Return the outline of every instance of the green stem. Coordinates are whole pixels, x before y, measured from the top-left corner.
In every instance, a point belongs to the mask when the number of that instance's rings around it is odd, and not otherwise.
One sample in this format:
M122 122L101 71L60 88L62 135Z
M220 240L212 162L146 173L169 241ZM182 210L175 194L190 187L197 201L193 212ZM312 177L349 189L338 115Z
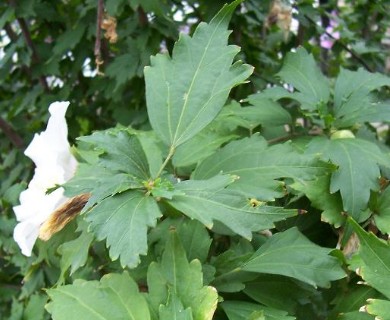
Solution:
M171 146L168 154L165 160L159 170L156 176L156 178L160 177L160 176L162 173L164 169L174 154L175 150L175 147Z

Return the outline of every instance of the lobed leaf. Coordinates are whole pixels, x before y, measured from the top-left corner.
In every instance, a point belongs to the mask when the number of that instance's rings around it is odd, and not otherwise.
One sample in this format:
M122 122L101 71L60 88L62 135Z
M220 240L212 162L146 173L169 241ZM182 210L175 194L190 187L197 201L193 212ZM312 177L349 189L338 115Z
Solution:
M62 255L61 260L61 273L58 282L61 283L64 281L64 276L66 271L70 268L70 275L72 275L76 270L85 265L86 261L87 262L89 251L90 246L93 240L93 235L85 231L83 231L78 238L68 242L66 242L59 247L58 252Z
M294 86L300 92L294 92L292 97L301 103L301 109L313 111L318 108L319 104L322 104L328 102L330 94L328 79L322 74L315 61L312 55L307 53L306 49L299 47L296 51L288 53L284 61L283 66L279 73L277 75L285 82Z
M166 244L165 250L162 256L161 263L152 263L148 268L149 303L156 314L177 314L178 310L183 310L187 316L183 319L191 319L188 314L190 309L193 320L211 320L216 309L218 296L216 290L212 287L203 285L202 266L199 260L194 260L189 264L184 250L176 233L171 230L171 234ZM167 307L159 307L164 304Z
M358 255L362 264L357 271L362 278L371 286L383 294L390 300L390 247L388 243L378 238L372 233L365 232L354 220L350 218L349 222L356 233L360 241L360 245Z
M146 320L150 319L150 315L145 298L139 293L137 284L133 281L127 273L121 274L107 274L99 281L90 281L76 280L73 285L60 286L56 288L47 290L47 292L52 301L46 307L54 320L83 319L83 320L110 319L122 319L137 320L141 319Z
M297 318L289 316L287 312L283 310L280 310L245 301L225 301L220 304L227 315L229 320L289 320L293 320Z
M164 142L174 149L195 135L214 119L225 103L231 88L243 82L252 73L253 68L238 61L231 65L233 60L239 49L235 46L227 46L228 34L227 28L231 15L241 0L237 0L225 6L221 10L212 20L209 24L200 23L192 38L185 34L181 34L173 49L172 58L165 54L159 54L151 58L151 67L145 67L146 96L149 119L152 127Z
M297 214L297 210L289 210L277 207L273 207L262 205L252 206L248 198L241 193L231 190L225 188L234 182L234 177L225 175L219 175L207 180L189 180L176 184L175 189L182 193L173 196L172 200L166 200L169 204L192 219L196 219L205 225L209 229L213 228L213 220L218 221L234 232L248 239L252 239L252 232L268 229L274 227L274 222L282 220Z
M292 314L294 314L300 301L309 297L315 293L313 287L289 277L270 274L262 274L254 280L245 283L245 288L243 292L255 301L269 307L286 311Z
M85 219L90 223L90 227L98 240L106 239L107 247L109 247L109 251L111 259L115 260L119 257L122 266L136 267L140 261L139 255L146 255L148 249L147 238L147 233L148 227L152 227L156 225L156 221L161 215L158 205L154 199L139 191L131 190L121 194L106 198L92 208Z
M379 196L378 198L376 207L374 211L375 212L374 216L375 224L383 234L390 234L390 189L388 186Z
M321 247L315 244L310 241L294 227L283 232L278 233L274 235L254 253L252 257L243 265L242 270L259 273L263 273L283 275L294 278L307 283L315 287L330 287L330 281L338 280L346 276L337 258L330 256L331 249Z
M107 130L105 131L97 132L89 136L79 138L80 140L88 143L94 145L95 148L103 152L99 160L99 165L119 173L126 173L138 179L146 180L150 177L150 173L147 158L140 142L137 136L128 132L127 130Z
M282 188L283 182L275 180L282 178L291 178L297 181L313 180L317 175L323 174L329 171L330 166L317 160L315 156L302 154L295 150L290 143L268 146L265 139L258 135L254 135L248 138L231 142L211 156L200 163L192 174L192 179L208 179L222 172L226 174L233 174L240 178L228 188L230 189L242 192L248 197L254 197L263 200L274 200L274 198L284 196L285 192Z
M325 138L314 138L308 145L307 152L320 154L324 160L330 159L339 169L332 174L330 186L330 192L333 193L340 191L343 202L343 206L344 210L351 214L354 218L358 220L362 210L366 209L370 194L370 190L378 190L380 173L379 165L390 167L390 157L382 152L376 145L368 141L359 139L351 138L329 140Z
M321 220L325 222L329 223L333 225L337 228L343 225L345 221L345 216L343 216L343 207L342 200L339 193L329 193L330 185L330 175L324 175L322 176L318 176L315 180L300 182L296 182L289 186L298 191L303 192L310 201L312 206L323 211L321 216Z
M355 123L368 122L390 121L390 116L389 105L375 103L370 95L370 92L384 86L390 86L390 78L384 75L377 73L371 73L361 68L356 71L352 71L341 68L340 72L336 80L334 98L334 111L336 119L334 125L340 127L345 127L354 125Z
M390 301L386 300L376 299L369 299L368 304L366 307L367 312L372 315L376 315L375 319L390 319Z

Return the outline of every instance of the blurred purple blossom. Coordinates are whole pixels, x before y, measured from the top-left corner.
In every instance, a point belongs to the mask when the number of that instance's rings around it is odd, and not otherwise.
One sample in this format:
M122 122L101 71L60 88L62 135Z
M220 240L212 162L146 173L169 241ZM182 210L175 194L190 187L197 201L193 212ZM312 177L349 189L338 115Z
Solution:
M340 38L340 32L337 30L338 26L338 22L334 19L337 17L337 13L334 11L332 11L330 20L329 24L326 28L325 30L326 32L321 35L320 38L320 46L323 48L327 49L331 49L335 41L336 40ZM333 19L331 18L334 17Z

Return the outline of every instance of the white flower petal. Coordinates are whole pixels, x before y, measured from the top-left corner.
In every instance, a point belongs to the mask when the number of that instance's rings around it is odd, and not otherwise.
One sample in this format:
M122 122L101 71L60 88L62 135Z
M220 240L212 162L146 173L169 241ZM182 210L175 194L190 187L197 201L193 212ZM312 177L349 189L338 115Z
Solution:
M13 207L17 219L19 222L14 231L14 238L20 247L23 254L30 256L34 244L38 236L40 227L48 218L53 211L68 200L63 194L65 189L59 188L49 194L46 193L48 189L64 183L73 176L77 166L77 161L71 153L69 144L67 138L68 130L65 118L65 114L70 102L54 102L49 107L50 117L45 131L35 135L32 141L25 151L25 155L32 159L36 166L34 175L28 186L28 189L22 192L20 196L20 205Z
M39 225L30 219L31 220L26 220L17 224L14 230L14 234L13 236L15 240L19 246L23 254L27 256L31 256L32 249L38 236L39 232Z

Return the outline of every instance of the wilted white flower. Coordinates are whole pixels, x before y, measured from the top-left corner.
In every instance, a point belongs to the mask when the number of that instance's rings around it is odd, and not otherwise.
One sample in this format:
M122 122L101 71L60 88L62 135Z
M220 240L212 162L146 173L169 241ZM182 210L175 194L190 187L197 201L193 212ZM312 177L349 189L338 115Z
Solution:
M18 244L23 254L30 257L35 242L39 234L40 227L48 218L53 211L68 200L64 195L64 188L59 188L47 195L47 190L65 182L71 178L74 174L77 164L76 160L70 151L70 146L67 139L68 131L65 114L70 102L54 102L49 107L50 117L45 131L35 135L32 141L25 151L25 155L32 159L36 166L34 175L26 190L21 193L20 198L20 205L13 207L18 223L14 230L14 239Z

